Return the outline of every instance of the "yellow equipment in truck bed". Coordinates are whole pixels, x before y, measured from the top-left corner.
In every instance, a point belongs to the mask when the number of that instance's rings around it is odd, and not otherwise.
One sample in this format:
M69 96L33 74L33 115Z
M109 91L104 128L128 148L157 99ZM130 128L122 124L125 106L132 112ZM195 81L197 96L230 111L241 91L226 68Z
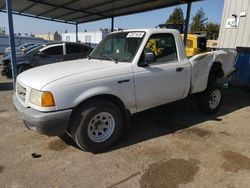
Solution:
M187 38L186 49L186 53L187 57L191 57L198 54L203 53L207 51L206 44L206 37L201 36L196 34L188 34ZM181 34L182 38L183 40L184 38L184 34Z

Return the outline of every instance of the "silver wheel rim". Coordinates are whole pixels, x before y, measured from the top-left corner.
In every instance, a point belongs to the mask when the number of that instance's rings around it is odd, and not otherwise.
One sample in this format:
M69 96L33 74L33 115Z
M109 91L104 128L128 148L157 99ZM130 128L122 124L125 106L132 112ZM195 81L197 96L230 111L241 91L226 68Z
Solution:
M114 130L115 126L115 121L113 116L109 113L105 112L101 112L101 113L96 114L90 121L88 125L88 135L90 139L94 142L98 143L106 141L112 134Z
M219 90L215 90L211 93L209 101L209 105L211 109L215 109L219 104L221 99L221 94Z

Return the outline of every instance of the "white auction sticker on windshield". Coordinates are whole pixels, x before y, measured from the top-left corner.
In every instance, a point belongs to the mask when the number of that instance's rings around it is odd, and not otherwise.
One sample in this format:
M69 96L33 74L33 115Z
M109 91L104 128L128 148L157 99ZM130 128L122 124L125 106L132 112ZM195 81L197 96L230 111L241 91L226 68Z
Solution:
M142 38L144 34L144 32L130 32L132 33L128 33L127 38Z

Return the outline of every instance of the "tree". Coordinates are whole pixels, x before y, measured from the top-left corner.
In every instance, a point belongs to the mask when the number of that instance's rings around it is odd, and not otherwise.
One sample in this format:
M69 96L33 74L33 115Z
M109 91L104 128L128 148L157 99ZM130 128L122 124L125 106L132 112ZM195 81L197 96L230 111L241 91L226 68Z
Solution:
M184 24L184 18L182 9L180 7L176 7L173 12L169 17L166 22L166 24Z
M210 22L206 24L206 30L208 33L212 33L212 37L213 39L217 39L219 34L220 28L220 24L217 24L215 23Z
M56 31L54 34L54 40L57 41L61 41L61 39L62 39L60 34Z
M190 26L190 32L192 33L200 31L205 31L206 29L206 24L207 18L204 16L206 16L204 11L203 8L201 8L196 12L195 16L192 17L192 22Z

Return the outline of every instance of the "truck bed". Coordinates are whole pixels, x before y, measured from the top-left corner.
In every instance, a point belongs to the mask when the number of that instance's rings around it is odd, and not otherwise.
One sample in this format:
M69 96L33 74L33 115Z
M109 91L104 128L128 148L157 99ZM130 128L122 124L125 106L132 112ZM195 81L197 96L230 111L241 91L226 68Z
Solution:
M220 63L222 66L224 77L228 77L235 69L235 62L237 54L236 50L216 50L218 51L214 51L201 54L193 56L190 60L192 67L191 81L191 85L190 94L192 94L204 91L206 89L208 78L209 72L214 62Z

